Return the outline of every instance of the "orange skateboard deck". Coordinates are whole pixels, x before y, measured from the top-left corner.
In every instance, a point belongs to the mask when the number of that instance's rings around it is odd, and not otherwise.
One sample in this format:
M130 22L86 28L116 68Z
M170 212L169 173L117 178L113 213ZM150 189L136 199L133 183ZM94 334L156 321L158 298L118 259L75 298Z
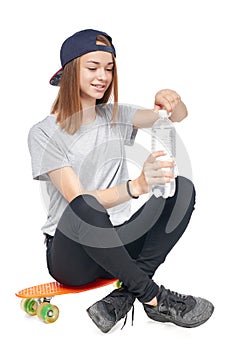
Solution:
M57 282L51 282L30 287L23 289L16 293L16 296L22 298L21 302L21 306L24 311L28 314L32 316L37 315L40 319L46 323L52 323L56 321L59 315L59 311L58 307L50 303L52 297L59 295L74 293L79 293L98 288L111 284L115 283L116 287L120 287L117 279L99 279L91 283L80 286L74 287L63 285Z

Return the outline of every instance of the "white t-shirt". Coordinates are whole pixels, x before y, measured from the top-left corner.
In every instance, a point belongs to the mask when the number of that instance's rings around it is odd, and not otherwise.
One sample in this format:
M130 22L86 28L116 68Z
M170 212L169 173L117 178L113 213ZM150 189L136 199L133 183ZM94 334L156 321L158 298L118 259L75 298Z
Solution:
M50 115L32 127L29 132L28 141L29 149L31 156L33 178L37 180L45 181L47 191L49 200L47 221L42 228L42 232L54 235L59 220L64 210L68 203L65 199L53 184L48 176L48 172L67 166L71 166L77 175L84 189L89 190L104 189L116 186L128 180L128 176L127 161L125 155L125 145L133 145L137 130L133 128L133 118L136 112L140 108L122 104L118 106L118 121L113 127L111 123L113 105L109 104L98 107L95 122L83 126L72 136L62 129L56 121L55 115ZM131 215L130 205L130 201L128 201L107 210L113 225L118 225L128 220Z

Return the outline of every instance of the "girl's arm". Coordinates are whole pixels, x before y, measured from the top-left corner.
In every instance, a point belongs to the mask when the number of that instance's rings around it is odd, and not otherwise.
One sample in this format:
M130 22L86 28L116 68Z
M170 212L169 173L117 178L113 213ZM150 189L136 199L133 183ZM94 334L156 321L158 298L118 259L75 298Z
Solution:
M88 194L95 196L98 201L107 209L132 199L127 190L126 182L116 186L103 190L86 191L83 187L78 177L70 165L56 170L51 171L48 175L53 183L67 201L70 202L79 195ZM144 163L142 171L139 177L129 182L130 193L136 197L149 192L152 186L157 183L164 183L169 182L174 175L169 169L167 170L163 168L170 168L174 167L173 162L156 160L160 157L164 155L165 152L159 151L150 155Z
M174 122L179 122L183 120L188 114L187 109L185 105L181 100L180 96L174 91L169 89L165 89L158 92L155 96L154 109L152 110L138 110L135 114L133 122L135 128L150 128L158 118L158 111L161 109L166 109L168 113L172 113L170 119Z
M126 187L126 183L123 183L117 186L103 190L88 191L84 189L78 177L72 168L68 166L58 169L49 172L49 176L51 180L56 187L67 201L70 202L79 195L86 194L90 194L96 197L96 198L106 209L110 208L127 201L131 199ZM130 188L132 195L137 196L143 193L141 189L137 186L137 181L135 180L130 182ZM131 184L134 183L134 185Z

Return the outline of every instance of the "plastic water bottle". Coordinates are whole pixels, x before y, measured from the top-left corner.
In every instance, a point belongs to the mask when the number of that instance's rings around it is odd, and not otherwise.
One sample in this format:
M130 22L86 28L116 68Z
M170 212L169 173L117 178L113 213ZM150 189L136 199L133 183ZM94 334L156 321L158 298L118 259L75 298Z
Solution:
M152 133L151 144L152 152L163 150L166 154L165 156L159 157L159 160L171 160L175 161L176 151L176 132L173 123L169 119L168 114L166 110L158 110L159 117L153 125L152 128ZM157 184L152 187L152 191L155 196L158 197L168 198L173 196L175 192L175 179L173 178L169 183L161 184ZM174 172L174 168L171 168L170 171ZM169 172L169 168L163 168Z

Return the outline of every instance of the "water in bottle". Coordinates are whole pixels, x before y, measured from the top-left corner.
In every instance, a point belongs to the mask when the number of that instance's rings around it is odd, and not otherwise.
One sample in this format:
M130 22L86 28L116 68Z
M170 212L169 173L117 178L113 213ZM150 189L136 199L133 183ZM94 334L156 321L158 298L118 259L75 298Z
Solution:
M163 150L166 154L165 156L159 157L159 160L171 160L175 161L176 151L176 132L173 123L169 119L168 114L166 110L158 110L159 117L153 125L152 128L152 152ZM157 184L152 187L152 191L155 196L158 197L168 198L173 196L175 192L175 179L173 178L170 183L162 184ZM169 171L169 169L167 167L165 170ZM174 167L170 171L174 171Z

